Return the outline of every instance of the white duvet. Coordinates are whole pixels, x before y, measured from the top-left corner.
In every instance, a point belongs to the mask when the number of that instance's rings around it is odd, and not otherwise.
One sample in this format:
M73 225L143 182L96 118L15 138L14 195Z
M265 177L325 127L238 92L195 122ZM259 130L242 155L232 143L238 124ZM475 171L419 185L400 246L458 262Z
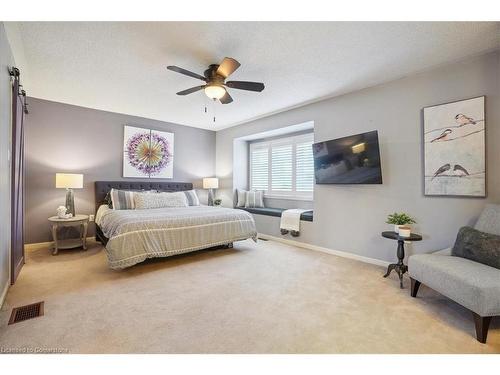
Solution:
M252 215L246 211L235 209L206 206L194 206L178 208L165 208L134 210L113 210L104 205L98 209L95 221L109 240L105 248L110 268L116 269L125 268L143 261L148 258L169 256L215 246L231 243L235 241L251 238L256 240L257 232Z

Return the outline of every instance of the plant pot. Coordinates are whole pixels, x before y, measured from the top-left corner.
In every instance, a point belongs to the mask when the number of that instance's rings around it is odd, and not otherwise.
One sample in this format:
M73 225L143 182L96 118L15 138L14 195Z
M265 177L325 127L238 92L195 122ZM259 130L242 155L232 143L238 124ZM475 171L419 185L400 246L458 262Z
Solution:
M394 225L394 231L399 234L399 228L402 227L410 227L410 225L409 224L405 224L403 225Z
M409 238L411 235L411 230L409 226L401 226L399 229L399 236L403 238Z

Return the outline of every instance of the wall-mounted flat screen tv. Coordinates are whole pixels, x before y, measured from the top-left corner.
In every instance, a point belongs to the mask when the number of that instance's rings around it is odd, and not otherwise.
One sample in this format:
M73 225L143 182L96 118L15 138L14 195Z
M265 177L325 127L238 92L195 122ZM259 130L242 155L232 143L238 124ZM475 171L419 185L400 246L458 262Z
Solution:
M380 155L377 130L369 132L313 144L313 150L315 178L317 184L382 184L382 179Z

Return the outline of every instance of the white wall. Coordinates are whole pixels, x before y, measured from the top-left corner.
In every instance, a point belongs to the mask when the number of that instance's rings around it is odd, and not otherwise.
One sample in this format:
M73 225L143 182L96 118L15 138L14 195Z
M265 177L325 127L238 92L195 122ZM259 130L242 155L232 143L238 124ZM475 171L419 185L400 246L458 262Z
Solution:
M10 283L10 163L9 159L11 131L11 90L10 77L8 73L8 67L14 65L14 61L4 28L3 23L0 23L0 224L0 307L1 305L7 288Z
M450 246L453 242L459 227L473 222L487 202L500 202L500 83L500 53L497 51L465 61L438 68L388 83L298 108L217 132L216 139L216 171L221 180L221 188L218 193L226 206L232 203L232 191L233 139L307 121L314 121L315 141L322 141L377 129L380 141L384 185L353 185L349 186L329 185L316 185L314 193L314 221L312 226L308 225L306 237L315 245L388 261L395 259L395 243L381 238L380 232L389 228L384 222L388 213L404 210L415 216L419 223L415 229L424 235L424 241L415 244L410 251L423 252ZM488 199L423 197L422 173L421 111L422 107L486 94Z

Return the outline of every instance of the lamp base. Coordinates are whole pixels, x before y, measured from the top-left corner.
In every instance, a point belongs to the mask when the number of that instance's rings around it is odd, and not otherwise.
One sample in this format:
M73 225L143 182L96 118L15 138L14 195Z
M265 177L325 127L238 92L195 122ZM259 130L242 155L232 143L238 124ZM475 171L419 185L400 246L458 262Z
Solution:
M67 213L71 213L73 216L74 218L75 214L74 197L73 189L69 188L68 188L66 192L66 203L65 205L67 209Z
M210 189L212 188L208 189L208 206L212 206L214 205L213 200L214 202L214 189Z

